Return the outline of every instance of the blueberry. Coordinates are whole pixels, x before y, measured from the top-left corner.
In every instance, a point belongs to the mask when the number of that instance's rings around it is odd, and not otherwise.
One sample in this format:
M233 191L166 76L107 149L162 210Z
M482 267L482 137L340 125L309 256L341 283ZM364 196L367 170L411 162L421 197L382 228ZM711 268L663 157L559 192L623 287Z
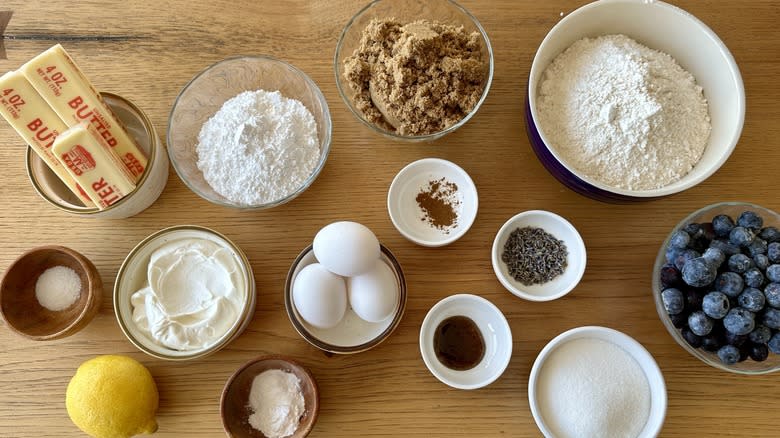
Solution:
M776 354L780 354L780 332L777 332L773 334L773 335L767 343L769 350Z
M740 352L738 348L732 345L725 345L718 350L717 354L722 363L726 365L732 365L736 364L739 360Z
M739 361L740 362L747 360L750 354L751 346L752 345L748 342L744 343L739 349L740 354Z
M766 241L760 238L755 238L751 244L747 246L747 250L751 257L755 257L757 255L762 254L766 254L768 250L768 245Z
M663 304L668 314L677 314L683 311L685 302L684 297L681 291L675 288L667 288L662 293L662 298Z
M766 300L763 292L758 289L750 287L752 288L747 288L738 296L738 302L741 307L752 312L758 312L764 308Z
M687 323L688 315L685 313L680 313L673 315L669 315L671 323L672 323L675 328L681 329L685 327L686 327Z
M770 339L772 335L772 331L767 327L763 325L757 325L753 331L749 335L749 340L754 343L767 343Z
M763 286L765 279L764 274L762 274L760 270L754 267L745 272L743 275L744 282L746 286L756 288L760 288ZM779 269L778 269L777 273L779 277L777 281L780 281L780 265L777 265ZM771 266L767 269L767 273L768 273Z
M715 279L717 275L717 269L713 267L702 257L698 257L690 260L685 263L681 271L683 280L689 285L696 287L703 287L712 283Z
M714 352L726 344L725 337L720 333L711 333L706 336L701 338L701 348L707 351Z
M697 223L691 223L686 225L681 229L690 235L692 236L702 232L701 225Z
M684 249L687 248L690 241L690 235L684 231L678 230L672 234L670 239L669 246L676 248Z
M769 259L772 263L780 263L780 242L773 242L768 244L767 251L767 255Z
M673 265L666 265L661 268L660 273L660 280L662 287L666 288L679 286L682 281L680 271L676 269Z
M754 233L750 230L741 226L737 226L730 232L729 237L729 242L737 246L741 247L749 245L753 241L754 237Z
M715 267L715 269L719 268L725 260L725 255L720 249L716 248L707 248L702 256L704 258Z
M767 285L764 290L764 294L768 305L775 308L780 308L780 283L774 283L774 282Z
M755 265L759 270L766 271L766 270L770 264L770 259L764 254L758 254L753 257L753 260Z
M723 215L718 215L713 218L712 223L713 229L716 236L721 237L728 237L730 231L734 228L735 224L733 220L730 216L721 214Z
M710 242L709 247L714 248L720 249L726 256L729 256L740 253L739 247L732 244L726 240L716 239Z
M714 325L713 320L707 316L703 311L695 311L689 315L688 320L688 326L693 333L699 336L705 336L711 332Z
M769 266L766 270L766 275L767 277L771 282L780 283L780 264L774 264Z
M737 273L743 273L754 266L753 260L746 255L740 253L730 256L728 262L728 267L730 271Z
M750 211L745 211L737 218L737 225L748 229L756 233L760 231L763 225L763 219L759 215L754 212Z
M723 319L723 324L727 331L737 335L746 335L752 331L755 327L754 314L748 310L738 307L731 309ZM773 327L765 322L765 323L763 323L769 327ZM690 316L689 318L689 325L690 323Z
M764 311L762 321L764 325L770 328L775 329L780 329L780 310L769 307Z
M692 259L701 257L700 253L694 250L690 249L686 249L684 250L680 250L675 258L673 262L676 268L681 271L686 263Z
M767 227L763 228L759 234L759 238L760 237L770 243L776 242L780 242L780 231L775 227Z
M730 304L727 296L721 292L711 292L705 295L703 299L702 306L703 312L708 316L715 319L722 319L728 312L730 308Z
M704 291L697 289L688 289L684 291L687 311L690 312L702 309L703 299L705 295Z
M695 348L699 348L702 344L702 338L694 333L691 329L687 328L682 328L681 334L688 344Z
M768 349L766 343L752 343L750 347L749 357L755 361L760 362L765 361L768 357Z
M677 257L682 250L668 246L665 252L665 256L666 262L670 264L674 264L674 262Z
M725 339L728 344L738 347L742 346L744 343L748 341L749 337L748 335L737 335L730 332L726 329L725 335Z
M742 291L744 287L744 281L741 275L732 272L724 272L718 276L715 281L715 289L725 294L730 297L737 297Z

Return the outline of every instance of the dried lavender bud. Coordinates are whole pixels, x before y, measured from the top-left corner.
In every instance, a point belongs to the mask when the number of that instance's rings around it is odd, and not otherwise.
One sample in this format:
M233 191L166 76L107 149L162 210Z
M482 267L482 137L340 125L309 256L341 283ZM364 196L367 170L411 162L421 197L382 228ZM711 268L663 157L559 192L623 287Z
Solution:
M540 228L525 227L516 229L511 233L505 245L502 255L502 260L507 266L510 275L517 281L525 285L541 284L546 283L563 273L567 265L567 257L568 253L565 243Z

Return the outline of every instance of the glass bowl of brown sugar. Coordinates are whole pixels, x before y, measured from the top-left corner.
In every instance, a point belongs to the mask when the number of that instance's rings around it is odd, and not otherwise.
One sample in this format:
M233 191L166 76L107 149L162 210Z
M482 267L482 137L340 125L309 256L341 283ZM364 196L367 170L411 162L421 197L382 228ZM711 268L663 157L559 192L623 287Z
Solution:
M494 71L493 51L488 36L476 18L463 7L451 0L376 0L362 9L348 22L339 39L334 59L336 82L343 100L357 119L377 133L396 140L411 141L431 141L457 130L474 116L488 95Z

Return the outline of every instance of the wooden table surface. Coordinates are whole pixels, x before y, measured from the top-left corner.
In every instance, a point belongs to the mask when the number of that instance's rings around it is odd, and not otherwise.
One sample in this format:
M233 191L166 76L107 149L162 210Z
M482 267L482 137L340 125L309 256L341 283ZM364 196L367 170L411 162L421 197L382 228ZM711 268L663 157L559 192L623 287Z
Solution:
M7 327L0 327L0 437L81 436L69 420L63 403L66 385L80 363L100 354L126 354L149 367L160 389L159 437L221 436L219 398L226 379L243 363L261 354L285 354L297 359L313 371L321 391L321 412L312 436L435 436L448 437L539 436L527 402L527 382L534 357L553 336L579 325L606 325L635 337L655 356L667 380L669 407L662 436L777 436L778 375L750 377L729 374L706 366L679 347L658 321L650 289L652 263L664 237L679 220L697 208L722 200L747 200L780 211L777 189L780 128L780 58L780 6L777 1L682 0L675 2L707 23L727 44L740 66L747 93L747 116L741 140L730 160L708 181L684 193L652 202L614 206L592 201L567 190L544 170L531 151L522 122L523 96L533 55L544 35L561 17L581 4L580 0L463 0L488 31L495 53L495 78L487 101L473 120L454 134L431 144L394 143L372 133L352 116L337 93L331 59L341 29L364 2L355 0L284 1L88 0L4 0L0 9L14 11L4 39L7 59L0 59L0 73L14 68L57 42L62 42L99 89L120 94L138 103L148 114L164 140L171 103L188 79L215 61L239 54L268 54L290 62L307 72L320 86L329 103L334 126L332 148L326 167L313 186L293 202L267 211L243 212L211 205L187 189L172 169L165 191L152 207L133 218L115 221L78 219L52 207L36 195L24 172L24 149L9 125L0 121L0 159L3 183L0 187L0 270L25 250L39 245L61 244L82 252L96 264L106 286L101 312L82 332L63 340L38 343L15 337ZM196 224L214 228L240 244L253 264L258 293L256 312L246 332L225 349L207 359L181 364L157 360L138 351L120 332L110 300L115 274L129 249L150 233L176 224ZM290 263L321 227L335 220L354 220L368 225L399 258L408 282L408 308L399 329L380 347L357 355L328 357L301 339L289 322L283 306L283 286ZM509 368L493 385L476 391L459 391L443 385L428 372L419 354L418 331L428 309L438 300L461 291L479 294L500 306L511 324L515 348ZM498 228L515 213L532 209L547 209L568 218L580 231L588 248L588 266L581 284L566 298L550 303L528 303L508 293L495 278L490 263L490 246ZM458 163L473 177L480 194L480 213L471 231L459 241L442 249L427 249L408 242L393 228L386 210L386 193L393 176L407 163L425 157L441 157Z

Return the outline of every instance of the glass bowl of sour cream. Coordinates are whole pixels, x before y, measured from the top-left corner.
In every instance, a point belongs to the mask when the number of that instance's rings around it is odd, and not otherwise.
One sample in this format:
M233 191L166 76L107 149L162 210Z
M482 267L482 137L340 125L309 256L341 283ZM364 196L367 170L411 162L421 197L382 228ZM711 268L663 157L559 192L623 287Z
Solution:
M204 227L183 225L164 229L145 238L129 253L119 270L114 288L114 308L118 323L130 342L149 355L162 359L181 361L204 357L221 349L242 333L253 316L256 299L254 278L249 261L240 248L222 234Z

